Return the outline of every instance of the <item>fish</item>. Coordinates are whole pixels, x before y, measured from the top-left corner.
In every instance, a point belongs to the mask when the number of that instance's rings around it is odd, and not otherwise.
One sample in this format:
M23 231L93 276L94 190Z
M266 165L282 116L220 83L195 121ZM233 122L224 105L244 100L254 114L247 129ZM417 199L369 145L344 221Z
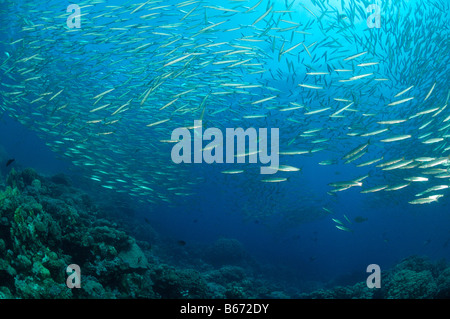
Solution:
M373 73L367 73L369 74L364 74L352 77L346 81L352 81L357 80L373 75Z
M449 185L437 185L432 187L431 187L420 193L415 195L416 196L422 196L427 193L437 191L443 190L449 188Z
M299 168L287 165L281 165L278 167L278 171L288 172L292 172L301 171L301 169Z
M412 183L408 182L410 183L402 183L390 186L389 187L384 189L384 191L394 191L402 189L407 187Z
M381 142L388 143L393 142L400 141L411 138L412 136L408 134L403 134L405 135L401 135L393 136L393 137L380 140Z
M327 72L309 72L305 74L309 75L313 75L315 76L320 75L329 75L329 73Z
M369 146L370 142L366 142L358 146L343 156L342 159L345 160L353 157L357 154L361 152Z
M49 103L51 101L61 94L64 90L63 88L62 90L61 90L54 95L49 99Z
M233 169L231 170L226 170L221 172L221 173L226 174L240 174L244 172L244 170L238 169Z
M428 197L416 199L408 202L410 204L429 204L435 202L437 202L439 198L443 197L443 195L439 195L441 194L437 195L432 195Z
M310 154L311 152L311 150L296 150L292 151L283 151L277 153L280 155L297 155Z
M333 160L324 160L326 161L322 161L317 164L322 165L324 165L322 166L337 164L337 161Z
M279 54L282 55L286 54L295 49L302 44L304 43L302 42L299 43L284 51ZM312 75L311 73L310 75Z
M263 0L260 0L260 1L256 3L253 7L250 8L246 11L244 12L247 13L254 11L260 4L261 4Z
M252 26L256 25L259 22L263 19L272 11L273 7L273 4L267 11L252 23Z
M424 144L431 144L438 143L444 141L444 138L430 138L432 139L428 139L422 142Z
M369 63L364 63L356 65L359 67L365 67L370 66L377 65L380 63L378 62L367 62Z
M380 157L380 158L375 159L356 165L358 167L362 167L371 165L376 163L382 160L383 160L384 157Z
M368 53L366 50L365 52L359 53L355 55L345 58L344 61L347 61L355 59Z
M425 101L429 98L435 87L436 83L437 82L435 82L426 96L424 100Z
M311 58L312 58L311 53L309 51L308 46L307 48L303 42L302 43L302 44L305 50L309 56Z
M389 130L388 128L384 128L386 129L382 129L367 133L361 134L360 136L364 137L377 135L385 132Z
M160 111L168 107L173 104L179 100L179 97L176 98L163 106L159 109Z
M8 161L7 159L6 166L7 167L12 164L15 160L16 159L9 159Z
M406 98L398 101L393 102L388 104L388 106L393 106L405 103L409 101L414 99L414 97L408 97L410 98Z
M335 225L335 227L341 230L348 232L352 232L354 231L349 228L345 226L341 225Z
M356 154L352 157L348 158L344 163L344 164L348 164L358 159L364 155L367 154L368 151L364 151L360 152Z
M327 195L338 202L337 192L352 188L390 184L383 190L368 192L379 203L390 203L390 191L423 187L416 194L445 182L448 163L450 117L448 105L450 93L445 84L448 56L441 42L446 25L445 7L438 1L406 2L399 6L389 2L382 5L382 12L393 13L382 24L382 33L360 29L358 23L367 19L364 7L355 2L342 3L340 8L327 1L313 1L296 8L296 1L269 2L261 0L249 1L231 0L230 5L195 0L162 2L145 0L114 5L101 0L93 4L81 0L83 24L82 29L56 28L68 15L59 11L57 2L50 1L48 10L37 10L32 2L25 2L18 6L9 6L2 29L4 50L0 63L2 78L0 82L1 110L38 134L53 152L73 163L85 178L102 185L103 190L123 193L140 202L170 204L201 189L202 179L194 174L191 166L174 164L170 159L170 148L182 141L181 137L170 137L175 127L197 132L199 127L185 127L195 119L203 119L202 129L257 126L280 128L279 155L291 165L280 165L281 173L297 178L299 168L308 177L313 166L328 173L319 181L334 188L318 197L325 201ZM306 181L298 184L299 189L277 193L265 183L286 181L284 175L260 184L261 177L252 164L227 169L216 163L208 168L215 172L207 176L231 192L253 190L284 215L280 219L293 220L282 204L300 206L305 215L314 215L312 207L329 205L304 195L310 189ZM366 171L363 179L356 179L350 174L357 170ZM429 178L422 184L413 182L415 177ZM350 164L353 170L340 170L342 163ZM211 150L215 144L199 147L203 151ZM334 175L342 174L341 182L335 181ZM304 155L309 165L300 166ZM288 200L294 194L299 203ZM255 215L264 210L256 206ZM411 200L398 196L406 203Z
M163 65L163 68L165 68L172 65L182 61L192 56L192 54L187 54L183 56L175 59Z
M139 10L144 6L150 2L152 1L150 0L148 1L147 1L143 3L131 12L129 13L132 14L133 14Z
M357 223L361 223L367 221L368 219L368 218L360 216L356 216L353 220Z
M404 94L410 90L415 86L413 85L411 86L395 95L394 97L396 98Z
M360 192L364 194L369 193L378 192L386 189L390 185L383 185L381 186L376 186L362 191Z
M274 99L278 97L276 96L272 96L267 98L266 98L252 102L252 105L254 105L266 102Z
M286 112L295 110L300 109L305 107L303 106L292 106L294 107L289 107L280 109L279 111L282 112Z
M279 177L275 177L271 178L263 179L260 181L264 182L269 183L276 183L283 182L288 180L287 178Z
M337 182L329 183L328 185L333 187L340 188L345 188L357 186L362 186L362 183L359 181L349 181L347 182Z
M414 177L410 177L404 178L404 180L412 182L427 182L429 179L427 177L413 176Z
M331 115L330 116L330 117L334 117L347 109L355 103L353 102L350 103L344 107L337 111Z
M316 86L305 84L299 84L297 85L305 88L313 89L318 90L320 90L324 88L322 87Z
M304 113L304 115L311 115L321 113L326 111L332 108L330 107L326 107L324 108L323 108L311 111Z
M413 159L418 162L430 162L436 160L436 158L432 157L420 157Z
M424 169L426 168L429 168L444 164L449 163L450 159L447 157L442 157L444 158L439 158L434 160L428 161L424 164L418 167Z
M179 246L185 246L187 244L186 241L182 240L178 240L177 243Z
M382 170L386 170L384 171L398 169L406 166L415 161L413 160L405 160L401 161L392 165L382 168Z
M106 108L110 106L111 104L112 103L107 103L109 104L106 104L96 108L89 111L91 113L93 113Z
M166 122L171 120L170 119L170 118L166 119L165 119L151 123L145 126L150 127L155 126Z
M115 90L115 88L111 88L113 89L110 89L99 94L92 98L92 99L96 100L111 92Z
M409 119L398 119L400 120L395 120L381 121L377 122L378 124L383 125L392 125L406 122Z

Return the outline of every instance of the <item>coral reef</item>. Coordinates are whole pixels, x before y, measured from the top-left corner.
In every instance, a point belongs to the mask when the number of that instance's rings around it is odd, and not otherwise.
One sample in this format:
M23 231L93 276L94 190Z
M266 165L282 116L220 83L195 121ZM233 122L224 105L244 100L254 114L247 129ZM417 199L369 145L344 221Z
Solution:
M32 168L18 172L12 170L8 176L6 189L0 193L0 285L3 297L18 298L106 298L140 297L151 298L155 297L150 280L148 262L135 239L129 236L114 223L102 217L87 195L71 187L67 179L60 176L49 179L42 178ZM78 264L83 271L83 289L70 290L66 285L66 267L72 263Z
M304 293L300 294L299 298L310 299L419 299L450 298L450 267L443 261L433 263L424 257L416 256L411 256L406 258L389 270L382 274L381 283L381 288L377 289L375 288L371 289L367 288L366 283L362 282L356 284L352 286L339 286L328 289L319 289L309 293Z
M156 268L152 274L154 285L154 290L158 293L161 298L206 298L208 295L206 283L198 271L191 269L178 269L168 266L162 266Z
M442 274L446 275L445 268L445 263L440 263L434 264L424 257L412 256L405 259L398 264L389 272L385 275L383 279L385 283L382 290L384 298L393 299L431 299L437 297L440 291L444 291L450 289L446 280L438 282L438 278L442 278Z
M97 206L87 194L71 186L71 179L61 173L46 179L32 169L17 171L12 169L6 179L6 187L0 193L0 298L197 298L241 298L262 296L268 293L268 283L252 278L250 270L236 265L246 263L248 256L242 244L235 239L221 238L207 248L198 248L199 254L192 265L175 266L170 263L174 260L155 255L154 251L161 251L168 246L163 243L158 244L138 240L128 234L136 230L141 234L147 233L153 241L157 238L150 224L128 225L111 217L110 210ZM66 267L71 264L78 264L82 272L81 289L71 289L66 286Z
M0 298L54 299L81 298L185 298L231 298L235 299L250 298L350 299L399 298L450 298L450 266L443 261L434 263L423 257L412 256L403 260L391 269L382 273L382 289L369 289L362 281L349 285L335 285L340 282L349 282L352 276L343 281L330 281L331 288L325 289L324 283L315 285L316 290L306 293L293 281L267 276L278 270L257 263L250 257L242 243L233 238L220 238L208 246L169 244L159 237L149 223L131 222L130 215L111 214L111 207L106 209L92 199L87 194L71 185L71 179L61 174L46 179L31 169L17 171L12 168L6 179L6 186L0 189ZM81 289L69 289L66 284L67 275L66 269L69 264L78 264L81 270Z

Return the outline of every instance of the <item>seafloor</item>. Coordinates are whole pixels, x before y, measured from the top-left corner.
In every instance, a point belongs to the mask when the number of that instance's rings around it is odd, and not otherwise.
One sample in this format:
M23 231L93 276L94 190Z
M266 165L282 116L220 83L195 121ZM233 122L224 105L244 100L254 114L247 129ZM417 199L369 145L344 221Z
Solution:
M127 214L114 213L113 209L73 186L69 177L62 175L42 177L33 169L16 170L12 169L7 176L0 192L0 298L24 298L28 299L43 298L205 298L209 299L224 298L281 298L312 299L445 298L450 298L450 265L444 261L431 262L426 257L412 256L403 260L389 270L382 272L382 288L369 289L364 281L354 281L350 284L343 284L338 279L325 283L289 280L290 272L257 263L237 239L221 238L207 246L189 247L185 242L169 240L156 232L149 221L137 222ZM66 285L67 276L66 269L69 264L78 264L81 270L81 289L69 289Z

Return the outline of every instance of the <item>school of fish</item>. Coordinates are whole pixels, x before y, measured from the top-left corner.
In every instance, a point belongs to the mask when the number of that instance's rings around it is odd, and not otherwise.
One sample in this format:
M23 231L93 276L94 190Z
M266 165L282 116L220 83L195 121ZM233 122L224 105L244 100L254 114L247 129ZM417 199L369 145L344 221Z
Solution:
M1 2L0 108L7 114L38 133L50 148L79 167L89 179L106 189L130 195L143 202L158 203L193 194L206 177L195 173L196 166L174 164L170 157L172 131L178 127L192 128L193 120L202 120L205 127L280 127L280 170L274 175L259 175L259 167L244 163L225 168L217 164L224 185L231 183L233 178L246 178L239 187L260 194L271 194L262 198L260 210L267 214L283 209L292 211L291 218L314 205L318 212L330 211L324 198L294 194L284 194L276 189L288 184L303 189L301 161L305 158L315 160L317 171L325 166L348 167L352 176L331 176L326 186L328 197L335 198L340 192L353 191L378 197L385 203L401 192L409 204L437 204L447 195L450 184L449 30L448 23L449 2L442 0L381 2L381 28L368 28L369 1L263 0L111 1L79 1L81 28L68 28L67 21L72 13L58 1L6 1ZM345 222L335 219L337 229L351 231ZM241 204L240 210L252 209Z

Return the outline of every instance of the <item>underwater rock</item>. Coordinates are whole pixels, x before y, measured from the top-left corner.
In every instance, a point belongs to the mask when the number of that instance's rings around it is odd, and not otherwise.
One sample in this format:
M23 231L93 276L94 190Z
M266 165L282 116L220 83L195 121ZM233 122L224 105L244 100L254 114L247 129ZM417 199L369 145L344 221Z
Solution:
M290 299L291 297L289 295L282 291L275 291L271 292L266 296L270 299Z
M120 284L120 290L122 293L121 298L150 298L154 299L158 297L153 290L153 283L150 277L150 273L147 272L141 275L137 273L128 273L123 275Z
M13 188L17 187L20 191L24 190L26 186L30 186L33 181L39 178L38 174L35 170L30 168L27 168L21 171L17 171L14 169L11 170L7 177L6 184L7 186L11 186Z
M3 259L0 259L0 277L1 279L2 275L3 272L3 276L14 276L18 273L16 271L8 261Z
M90 230L90 233L93 238L95 242L103 243L114 246L118 250L124 250L130 248L130 240L129 242L130 237L123 231L113 228L106 226L98 226Z
M38 232L39 232L43 233L47 231L47 227L46 226L43 222L36 220L35 220L33 225L34 225L35 230Z
M383 298L392 299L431 299L436 297L441 288L441 284L446 284L444 279L446 275L442 270L444 270L446 265L441 262L433 263L427 258L420 256L413 255L406 258L396 265L386 274L382 278L383 285L382 286ZM439 276L441 280L437 280Z
M15 260L14 264L19 271L29 271L31 268L33 264L31 260L26 256L21 254L22 255L18 255L16 260Z
M248 297L245 292L243 287L237 286L230 286L225 292L225 298L230 299L247 299Z
M442 272L438 277L436 281L436 282L438 286L438 290L435 296L435 298L440 299L450 299L450 267L449 267L442 271Z
M53 175L50 179L50 181L56 184L64 185L66 186L70 186L71 184L69 177L64 174L61 173Z
M411 270L416 272L420 272L426 270L432 271L434 269L434 265L427 258L420 256L414 255L403 259L400 263L396 264L392 271L402 270L404 269Z
M360 282L352 286L339 286L328 289L318 289L309 293L301 293L299 298L304 299L407 299L421 299L448 298L450 295L450 269L444 261L433 263L426 258L418 256L411 256L404 259L392 268L382 274L381 285L381 289L371 289L367 288L366 282Z
M337 286L330 289L319 289L314 291L310 293L304 293L300 294L299 298L302 299L374 299L374 290L368 288L365 282L361 282L356 284L352 286Z
M15 278L15 283L14 288L15 292L13 296L28 299L41 299L45 298L52 299L72 299L72 291L66 287L65 283L57 283L49 278L42 280L38 280L35 278L28 276L24 278L18 277Z
M210 247L206 249L205 256L205 260L215 266L230 265L237 265L243 263L248 255L243 245L239 241L235 239L223 238L218 238Z
M93 201L80 191L64 186L56 195L47 191L57 188L53 182L40 176L33 170L25 170L21 172L12 171L9 177L9 186L0 192L0 290L3 295L18 298L88 298L104 296L125 298L131 296L155 296L151 287L145 287L146 282L151 284L150 273L145 277L139 273L148 268L149 264L143 252L132 238L115 223L104 219L98 219ZM83 284L87 288L74 294L65 285L66 274L65 269L69 263L79 263L83 270L84 278ZM138 291L131 291L131 287L139 287ZM93 276L102 276L97 279Z
M3 255L5 251L6 245L4 240L2 239L0 239L0 256L4 256Z
M208 281L212 281L217 283L226 284L232 282L237 282L241 281L247 277L245 269L241 267L237 266L227 265L215 270L208 272L205 277Z
M154 270L151 277L154 284L153 289L161 298L177 299L184 298L191 299L206 298L208 295L208 288L204 280L198 271L191 269L178 269L166 265L162 265Z
M83 289L81 292L83 297L86 298L102 299L105 298L105 288L98 281L95 277L89 276L90 277L86 277L83 283Z
M13 299L14 297L11 292L7 287L0 287L0 300L3 299Z
M133 242L127 250L122 250L119 254L118 256L128 265L128 267L135 269L136 268L147 268L148 266L148 262L146 257L138 245L134 242Z
M33 264L32 269L32 273L36 275L38 277L42 279L49 278L50 276L50 271L42 265L42 263L38 261L35 261Z
M33 186L38 193L41 189L42 185L40 180L38 179L34 179L31 184L32 188Z
M389 279L386 290L386 299L429 299L434 297L437 292L437 286L430 271L426 270L418 272L407 269L402 269L392 274Z

